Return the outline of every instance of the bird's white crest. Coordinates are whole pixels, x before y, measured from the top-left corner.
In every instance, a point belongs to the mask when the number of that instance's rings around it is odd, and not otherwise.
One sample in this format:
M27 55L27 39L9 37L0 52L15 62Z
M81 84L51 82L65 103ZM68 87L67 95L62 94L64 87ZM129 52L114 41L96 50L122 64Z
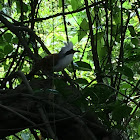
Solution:
M73 49L73 43L71 42L67 42L69 43L64 43L65 45L66 46L62 47L60 52L58 53L62 54L60 53L64 54L68 51L72 49Z
M73 58L73 54L70 54L65 56L64 54L68 51L72 49L73 49L73 45L72 42L67 42L69 43L64 43L65 45L66 46L62 47L60 53L59 51L60 58L57 65L54 66L54 70L57 71L59 71L65 68L66 67L72 62Z

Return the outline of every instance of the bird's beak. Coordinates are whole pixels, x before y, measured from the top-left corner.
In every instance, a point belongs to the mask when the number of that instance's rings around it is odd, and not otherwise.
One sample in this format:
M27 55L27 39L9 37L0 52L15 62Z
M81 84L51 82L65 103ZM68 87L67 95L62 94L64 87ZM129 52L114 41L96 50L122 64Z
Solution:
M79 50L73 50L73 53L80 52Z

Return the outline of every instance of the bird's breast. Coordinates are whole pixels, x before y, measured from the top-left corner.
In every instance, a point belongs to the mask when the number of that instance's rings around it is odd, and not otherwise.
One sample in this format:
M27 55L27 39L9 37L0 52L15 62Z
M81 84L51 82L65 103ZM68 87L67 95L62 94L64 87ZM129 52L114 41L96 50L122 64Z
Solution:
M60 59L56 65L54 67L54 71L59 71L64 69L65 68L72 62L73 58L73 54L70 54Z

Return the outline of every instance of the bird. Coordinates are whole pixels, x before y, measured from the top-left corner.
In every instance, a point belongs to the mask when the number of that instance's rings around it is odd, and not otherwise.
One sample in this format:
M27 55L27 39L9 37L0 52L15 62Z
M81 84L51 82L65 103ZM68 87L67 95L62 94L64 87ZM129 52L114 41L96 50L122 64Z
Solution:
M79 52L78 50L74 50L73 47L73 43L71 42L67 42L69 43L64 43L65 46L61 48L60 52L58 53L50 54L41 59L37 62L36 63L29 75L34 75L36 72L40 70L46 73L47 72L57 72L61 71L69 65L73 60L74 53Z

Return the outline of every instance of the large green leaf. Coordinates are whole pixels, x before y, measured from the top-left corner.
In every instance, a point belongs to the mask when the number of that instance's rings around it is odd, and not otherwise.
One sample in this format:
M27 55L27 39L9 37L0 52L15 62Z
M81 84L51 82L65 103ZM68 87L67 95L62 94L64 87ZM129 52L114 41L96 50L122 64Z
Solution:
M108 53L107 46L103 45L104 43L103 39L102 39L98 41L97 44L97 50L99 58L99 60L100 60L102 64L103 61L105 64L105 60L104 62L106 55L107 56Z
M0 59L3 58L4 58L4 54L0 48Z
M88 87L83 90L83 93L82 97L86 99L88 97L90 97L92 100L93 105L94 104L98 104L99 102L99 98L94 89L94 87Z
M59 0L59 6L61 9L62 5L62 0Z
M113 7L111 6L115 5L115 4L117 0L110 0L112 1L108 1L108 7L110 11Z
M95 41L97 37L97 41L102 39L105 33L104 31L102 32L98 32L98 33L94 35L94 36Z
M4 0L0 0L0 12L2 9L4 4Z
M28 10L28 5L24 3L23 4L23 12L27 12Z
M68 87L67 83L60 79L54 79L54 84L56 89L59 93L60 94L65 97L71 95L72 93L71 87Z
M140 137L140 124L138 127L138 134Z
M20 13L21 11L20 1L16 1L16 7L17 13Z
M6 55L12 52L13 50L13 46L9 45L6 45L4 48L4 54Z
M117 25L120 24L121 24L121 12L120 8L116 6L113 11L113 16L114 20Z
M123 120L123 118L127 118L130 114L132 110L133 109L125 104L121 104L120 101L118 104L118 101L114 107L112 114L113 119L118 122L119 122Z
M5 41L1 35L0 40L0 44L1 48L5 48L3 46L5 45Z
M1 3L0 4L0 9L1 11L3 7Z
M88 81L87 80L82 78L79 78L74 81L80 84L87 85L88 83Z
M80 41L86 34L87 36L87 32L89 29L89 25L86 19L84 18L80 25L80 30L78 30L78 41Z
M132 38L131 40L132 44L134 44L136 47L138 45L139 41L137 38Z
M76 68L75 69L81 70L84 71L91 71L92 69L90 65L90 64L87 63L82 61L76 61L78 62L74 62L78 65L74 67Z
M107 46L104 45L104 41L103 36L104 36L104 32L99 32L93 36L96 36L94 37L96 41L96 37L97 39L97 50L100 62L101 61L105 58L105 57L107 54Z
M118 27L117 25L112 25L112 36L114 36L115 38L116 34Z
M83 7L83 6L80 0L71 0L71 3L73 10L76 10Z
M130 62L136 62L140 61L140 55L132 55L134 56L130 56L130 57L125 59L125 62L129 63Z
M89 87L85 89L84 90L85 97L86 95L88 97L89 96L92 98L92 102L95 104L99 104L106 103L108 99L109 100L111 98L114 93L113 89L112 89L109 87L105 85L102 85L98 84L93 87Z
M133 72L129 67L125 66L121 67L118 67L117 71L118 69L118 73L119 71L122 75L123 74L129 78L131 80L133 80L133 76L134 76Z
M136 34L133 26L131 25L129 26L128 27L128 28L132 37L136 36Z
M21 11L21 6L20 1L16 1L16 7L17 13L20 13ZM22 4L23 8L23 12L27 12L28 10L28 5L23 2Z
M132 4L131 6L130 1L124 1L123 6L128 9L131 9L132 8Z
M18 44L18 38L16 37L12 39L12 43L17 44Z
M11 40L13 36L11 33L6 33L5 35L4 33L4 38L8 43L12 41Z

